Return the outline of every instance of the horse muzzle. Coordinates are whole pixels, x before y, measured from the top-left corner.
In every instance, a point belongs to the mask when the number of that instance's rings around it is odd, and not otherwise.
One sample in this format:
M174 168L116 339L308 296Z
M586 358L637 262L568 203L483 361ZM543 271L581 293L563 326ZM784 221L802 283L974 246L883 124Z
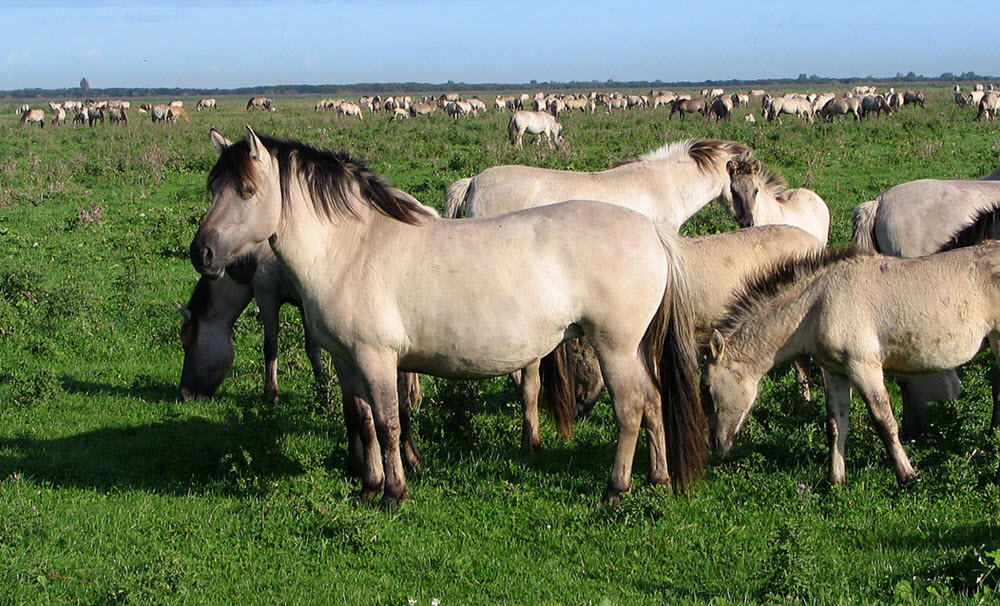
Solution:
M211 279L219 279L225 272L225 264L220 263L214 247L199 233L192 242L189 252L191 261L194 268L199 273Z
M715 435L712 440L712 450L723 455L728 454L732 447L732 440L721 436L722 435Z

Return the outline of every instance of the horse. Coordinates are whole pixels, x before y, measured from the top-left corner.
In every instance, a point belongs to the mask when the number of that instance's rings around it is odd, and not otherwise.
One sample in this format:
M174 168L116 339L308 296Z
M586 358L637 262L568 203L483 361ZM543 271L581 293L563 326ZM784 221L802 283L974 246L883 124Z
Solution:
M823 105L819 112L821 117L828 122L832 122L835 116L849 114L853 115L856 121L861 121L861 100L856 97L850 97L848 98L837 98L831 99Z
M788 225L761 225L713 235L680 238L694 320L695 337L703 357L708 353L708 344L714 327L725 319L729 303L736 297L745 282L767 267L785 259L821 251L825 245L814 236L796 227ZM577 416L584 416L592 409L604 386L595 357L588 354L585 341L575 347L577 356L575 373ZM807 366L797 359L796 366L797 380L804 398L809 395ZM557 425L567 423L557 416ZM554 409L557 415L563 414L561 409Z
M218 109L217 106L216 99L212 98L206 98L198 101L196 107L196 111L200 111L210 109Z
M780 123L780 115L785 114L794 115L805 120L811 124L814 122L814 111L812 106L806 98L796 97L779 97L771 98L765 97L762 102L765 116L770 123L776 120Z
M988 91L979 102L977 120L996 121L997 110L1000 109L1000 95L993 91Z
M250 302L255 300L259 309L264 332L264 398L273 403L278 402L277 362L280 307L288 303L302 310L301 297L267 243L263 243L226 268L224 276L214 280L201 276L186 306L175 305L182 316L181 341L184 352L179 391L182 401L212 397L219 388L233 362L235 355L232 338L234 324ZM421 458L413 440L410 422L410 408L419 404L421 397L419 377L412 373L400 373L399 384L401 438L404 456L411 467L420 467ZM342 383L342 400L349 441L349 469L358 473L362 469L361 430L353 402L354 395L348 386ZM322 381L326 379L321 350L303 318L306 351L315 379Z
M685 114L690 113L699 113L704 116L708 113L708 108L704 99L686 99L676 98L671 103L671 110L668 119L671 119L675 112L679 114L681 119L684 119Z
M827 428L830 457L827 478L832 485L846 480L844 460L851 386L857 389L865 402L876 429L892 461L898 483L906 484L917 476L900 442L888 394L884 384L884 373L920 374L937 373L962 365L978 353L985 336L996 355L1000 327L1000 242L993 241L915 259L882 256L849 251L810 256L777 266L754 281L731 308L729 317L710 338L710 361L702 378L702 396L712 412L709 425L714 448L726 452L756 399L759 380L772 366L795 356L808 354L823 367L827 407Z
M597 202L572 201L490 218L461 221L442 220L414 199L394 189L348 154L320 150L299 142L262 138L247 126L245 139L229 146L216 132L211 139L220 155L207 180L213 201L190 246L191 261L200 274L219 277L227 263L267 240L302 295L306 321L321 346L347 362L343 380L359 394L359 414L371 414L378 439L364 435L365 461L362 496L381 494L384 506L401 502L409 492L400 458L396 370L418 372L451 378L484 378L510 373L533 364L567 338L589 335L613 397L619 427L615 461L603 502L617 502L629 489L638 428L643 421L665 439L649 441L668 465L650 471L652 483L670 482L683 493L702 464L705 444L703 411L698 400L693 335L675 237L635 211ZM471 266L465 261L470 254L479 261Z
M273 101L271 98L263 97L252 97L248 102L246 106L246 110L255 109L259 109L265 111L274 109L273 105Z
M166 120L175 125L182 117L185 122L190 122L190 117L183 108L175 106L169 106L167 109L167 113Z
M868 117L868 114L875 113L877 117L881 117L881 112L885 111L891 117L893 110L890 104L882 94L876 95L868 95L862 98L861 103L861 111L860 116L863 118ZM892 93L892 95L898 95L898 93Z
M493 216L512 211L555 203L568 199L592 199L633 209L676 232L684 222L712 200L720 198L731 208L730 181L726 166L729 160L750 150L744 145L731 141L692 139L664 145L631 161L608 170L594 173L555 170L513 165L488 168L472 177L458 180L448 188L443 215L449 218L458 217L463 203L467 217Z
M562 124L557 122L556 118L547 112L541 111L518 110L511 117L508 124L508 133L511 144L519 148L523 148L523 136L525 132L538 135L536 142L540 146L543 137L547 140L550 148L561 149L564 139Z
M107 110L109 120L113 123L119 123L128 124L128 120L127 109L120 107L112 107Z
M920 257L952 248L1000 238L1000 183L995 181L995 172L976 180L946 180L924 179L899 184L883 192L874 200L860 204L854 210L852 220L853 229L852 246L859 251L906 257ZM901 376L897 378L903 397L903 434L911 437L920 434L928 403L959 397L962 385L956 373L950 371L939 375L912 377ZM1000 387L993 378L994 413L991 423L991 430L1000 425Z
M21 113L21 124L26 124L37 123L40 128L44 128L45 114L42 109L29 109Z
M437 103L427 102L421 102L410 105L409 112L411 117L424 116L431 117L438 107Z
M363 113L360 106L352 102L347 102L345 101L337 106L338 115L351 116L357 116L359 120L363 120Z
M824 200L813 191L805 188L787 189L784 179L772 170L762 168L759 161L744 155L731 160L727 163L734 214L741 227L748 227L756 225L782 224L796 226L811 234L826 246L829 236L830 212Z
M715 117L716 121L723 120L728 120L731 118L733 107L733 101L730 99L723 96L719 96L714 99L709 109L709 114Z
M906 91L903 96L903 105L919 104L921 108L925 108L925 98L922 92L916 91Z

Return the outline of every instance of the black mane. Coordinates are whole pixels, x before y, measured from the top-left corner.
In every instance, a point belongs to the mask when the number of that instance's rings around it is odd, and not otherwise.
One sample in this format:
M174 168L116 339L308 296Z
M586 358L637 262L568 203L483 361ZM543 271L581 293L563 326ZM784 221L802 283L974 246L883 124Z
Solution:
M305 181L316 211L331 220L337 217L357 217L355 204L358 197L369 207L385 215L408 224L417 224L431 215L424 207L392 187L381 177L369 169L366 164L346 153L320 149L298 141L259 136L262 143L277 160L279 165L282 202L286 204L293 175ZM246 140L241 140L223 151L208 177L207 183L210 190L215 185L229 184L241 189L250 184L254 185L254 172L249 153L251 148Z

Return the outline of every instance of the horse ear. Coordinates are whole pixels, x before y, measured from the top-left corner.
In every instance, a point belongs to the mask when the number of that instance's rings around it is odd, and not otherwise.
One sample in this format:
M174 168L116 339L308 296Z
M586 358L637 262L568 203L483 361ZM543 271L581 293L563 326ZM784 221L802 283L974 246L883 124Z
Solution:
M711 361L717 361L721 359L725 351L725 340L721 333L717 330L713 330L713 333L710 339L710 353Z
M727 171L731 174L729 175L733 175L737 172L739 165L736 160L729 160L727 163Z
M261 161L268 154L267 149L253 130L248 124L245 128L246 132L246 138L250 146L250 155L251 159Z
M232 142L223 135L213 128L210 131L211 142L218 155L221 155L226 149L232 145Z
M761 169L761 164L759 160L755 159L751 162L750 171L752 173L759 173Z

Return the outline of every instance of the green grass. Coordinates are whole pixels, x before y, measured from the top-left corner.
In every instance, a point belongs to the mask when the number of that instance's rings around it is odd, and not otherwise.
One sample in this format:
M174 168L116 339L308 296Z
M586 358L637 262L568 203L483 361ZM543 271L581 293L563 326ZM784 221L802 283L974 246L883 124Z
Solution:
M414 419L426 466L409 474L411 497L401 508L385 512L355 499L359 483L344 476L346 441L337 390L313 383L295 310L282 311L280 405L262 405L261 330L252 306L236 325L237 361L216 399L181 404L175 397L182 356L173 302L185 302L197 278L187 258L188 245L208 204L203 182L215 158L207 136L212 125L233 139L250 123L258 132L349 150L403 189L440 208L448 183L497 164L518 163L591 172L683 137L715 137L751 143L764 163L823 196L832 208L832 243L847 243L851 208L895 184L918 178L976 178L1000 165L1000 127L973 121L975 110L955 107L943 89L929 92L928 109L906 108L891 118L865 122L746 124L739 109L732 123L669 119L666 111L564 116L568 145L560 152L506 143L506 115L493 113L471 120L351 120L313 111L313 99L278 100L279 112L245 113L242 99L226 100L219 112L191 112L192 123L153 125L136 113L130 126L24 128L5 107L0 123L0 604L279 604L300 603L405 604L408 598L454 604L866 603L939 601L972 604L993 600L999 571L1000 491L990 483L998 461L997 441L985 436L990 406L986 355L966 366L964 397L935 407L927 436L907 446L923 482L906 490L897 488L886 456L859 401L852 410L847 486L828 488L822 398L810 403L797 397L790 368L779 368L763 381L760 400L730 457L712 462L687 499L645 486L646 449L636 457L635 487L619 507L597 508L613 460L614 422L609 407L601 404L570 440L558 440L550 422L543 423L543 451L521 457L518 396L505 378L472 385L425 378L427 397ZM685 225L687 235L730 230L735 224L714 204Z

